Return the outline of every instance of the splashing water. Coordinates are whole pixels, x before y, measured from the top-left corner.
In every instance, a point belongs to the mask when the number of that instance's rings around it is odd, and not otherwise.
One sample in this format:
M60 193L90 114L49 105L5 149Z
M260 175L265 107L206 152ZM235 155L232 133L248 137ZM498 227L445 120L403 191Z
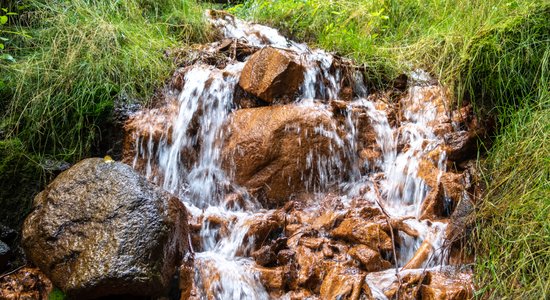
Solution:
M206 65L195 65L186 70L183 87L177 99L177 110L172 119L164 120L165 131L157 144L153 141L154 132L151 125L145 129L151 132L145 137L136 135L134 168L140 158L146 158L145 175L168 191L178 195L185 203L194 219L202 221L200 229L201 247L195 257L195 284L201 297L220 299L266 299L270 297L253 270L254 261L248 258L253 240L247 237L251 219L269 213L243 191L245 205L228 207L224 201L227 191L238 189L222 169L220 155L224 134L223 126L234 108L233 97L244 63L237 62L228 65L222 70ZM402 268L426 239L434 249L441 249L444 240L446 223L422 221L418 219L421 205L428 192L427 184L418 174L421 160L444 141L434 133L430 124L442 115L441 107L423 99L422 87L414 86L410 88L405 111L398 126L389 121L387 111L366 98L367 90L360 72L351 76L356 99L345 103L344 118L341 128L320 125L304 136L326 136L331 142L331 156L326 156L311 150L307 157L306 169L317 169L319 174L317 179L303 175L302 179L307 191L317 194L338 187L343 200L361 196L376 205L376 188L380 188L381 204L391 217L413 217L405 222L420 233L418 239L399 233L401 247L398 264ZM305 68L304 79L296 105L309 108L320 114L334 115L327 101L338 99L342 85L342 69L331 70L335 57L321 50L311 50L305 45L288 40L273 29L265 26L250 24L227 15L212 19L212 23L221 30L226 38L243 40L256 47L274 46L297 52ZM359 114L368 115L381 156L365 168L361 166L357 156L359 134L356 119ZM369 273L366 280L376 298L385 299L381 289L395 280L395 270ZM434 257L422 267L438 266L446 254L434 250ZM436 158L440 173L445 172L446 152L442 150ZM301 128L289 127L285 130L300 132ZM348 162L349 167L345 167L344 160Z

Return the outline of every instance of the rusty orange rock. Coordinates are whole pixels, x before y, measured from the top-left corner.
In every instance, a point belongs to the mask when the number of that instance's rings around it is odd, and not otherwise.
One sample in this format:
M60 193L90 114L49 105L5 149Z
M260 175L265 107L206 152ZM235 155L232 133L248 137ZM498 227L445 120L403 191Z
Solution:
M273 106L237 110L233 113L228 121L227 133L222 150L222 160L224 169L233 176L236 183L245 187L267 207L282 206L291 196L306 190L308 183L311 187L319 181L319 169L315 166L308 163L308 157L330 157L338 154L334 149L338 147L329 137L316 133L316 128L322 127L328 129L337 127L331 115L311 107L291 105Z
M361 263L363 268L369 272L373 272L388 269L393 265L388 261L384 260L381 256L379 252L372 249L364 245L359 245L352 248L349 252L350 255Z
M350 267L336 266L330 270L323 280L320 290L320 295L321 299L334 300L341 299L359 300L362 293L363 282L365 277L365 273L356 268Z
M298 90L304 79L304 68L292 52L270 47L266 47L258 51L249 58L242 71L239 84L244 90L270 103L277 100L287 103L294 99L294 95Z
M420 219L427 219L436 220L449 217L458 203L464 198L465 188L464 178L463 174L450 172L445 172L440 175L440 171L436 166L434 162L429 160L424 160L420 162L418 175L425 181L427 186L430 187L430 191L423 201L421 209L421 215Z
M340 225L331 232L334 237L343 239L350 242L362 244L374 249L378 249L386 251L393 249L391 238L382 228L381 224L369 222L361 218L353 217L355 218L350 218L344 219Z
M279 290L283 289L285 284L284 271L284 267L269 268L261 267L255 267L255 269L260 275L260 279L264 286L269 290Z
M463 273L455 273L453 274L441 272L429 272L424 280L420 290L421 297L422 299L437 300L464 300L473 298L473 288L471 280L471 275Z

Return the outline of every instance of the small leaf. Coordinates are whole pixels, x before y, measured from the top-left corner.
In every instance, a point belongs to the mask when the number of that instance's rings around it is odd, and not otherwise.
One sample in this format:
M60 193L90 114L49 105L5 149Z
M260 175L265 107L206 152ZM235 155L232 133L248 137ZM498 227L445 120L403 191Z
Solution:
M0 59L5 60L12 62L15 62L15 59L13 58L14 57L8 54L2 54L1 56L0 54Z
M2 25L6 23L7 23L8 19L8 17L4 15L2 16L0 16L0 25Z
M4 50L5 47L3 43L0 43L0 50Z
M4 37L0 37L0 41L8 41L9 39Z

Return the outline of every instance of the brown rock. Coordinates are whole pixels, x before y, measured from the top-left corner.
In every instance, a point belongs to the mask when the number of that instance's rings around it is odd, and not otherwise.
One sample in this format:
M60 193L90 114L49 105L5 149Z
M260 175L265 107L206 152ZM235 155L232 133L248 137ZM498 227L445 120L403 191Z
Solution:
M37 268L25 267L12 273L4 275L0 277L0 299L13 300L26 299L47 300L53 287L51 281Z
M172 130L171 126L172 120L176 118L179 110L179 102L174 98L169 101L159 108L155 108L148 110L143 110L133 115L125 122L124 127L123 156L123 162L130 165L134 165L135 169L145 172L147 164L147 159L138 154L140 148L147 149L150 140L156 148L161 139L166 139L168 143L171 143ZM152 174L159 175L155 165Z
M261 267L256 267L255 269L260 275L260 279L263 285L269 290L281 290L284 286L285 282L284 281L284 267L269 268Z
M452 132L445 135L445 150L448 156L448 159L456 162L460 162L472 158L474 158L477 153L477 141L482 133L481 134L481 130L472 129L471 131L464 131Z
M252 253L252 257L258 265L263 266L267 266L272 264L276 262L277 260L277 255L269 245L265 245L260 248Z
M429 257L433 250L433 246L431 244L429 240L424 240L424 241L418 249L415 254L407 263L403 268L404 269L413 269L420 268Z
M313 250L318 250L325 241L325 239L324 238L316 237L305 237L301 239L300 240L300 244L305 246Z
M71 297L83 299L114 295L161 295L167 292L171 280L188 248L187 227L187 215L185 207L180 201L149 183L129 166L116 162L106 162L102 159L92 158L80 162L58 176L46 189L35 197L34 210L25 221L22 232L22 244L29 258L51 279L53 283Z
M287 103L293 100L294 95L298 90L304 79L304 67L299 63L297 58L291 52L270 47L266 47L253 54L246 63L242 71L239 84L244 90L270 103L279 100Z
M464 300L473 298L473 288L470 276L466 274L462 274L458 273L452 274L440 272L429 272L424 280L420 290L421 294L421 299L436 300Z
M349 299L358 300L362 292L362 284L365 277L365 274L356 268L337 266L330 270L323 280L320 291L320 298L329 300L344 299Z
M306 289L299 289L297 290L288 292L283 299L296 300L302 300L304 299L313 300L320 299L310 291Z
M293 250L289 249L285 249L280 251L277 253L277 263L281 265L284 265L289 263L293 261L295 256L295 252Z
M351 256L357 260L362 264L363 268L369 272L372 272L384 270L389 268L393 265L390 262L383 259L378 251L373 250L365 245L359 245L352 248L349 252L350 256Z
M179 272L179 287L181 292L180 296L180 300L185 300L190 299L194 292L196 292L196 288L194 285L194 268L192 260L188 260L183 263L180 267Z
M419 292L418 287L421 283L425 277L425 273L410 273L400 277L400 280L395 279L395 281L386 289L384 289L384 293L388 299L406 300L410 300L423 299L418 297Z
M340 225L331 232L334 237L343 239L350 242L362 244L374 249L386 251L393 249L391 238L382 228L381 224L368 222L361 218L354 217L345 219Z
M312 223L312 227L316 229L317 230L329 230L333 228L334 224L335 224L340 221L344 218L344 214L331 210L324 210L317 218L316 217Z
M268 207L281 205L288 201L290 196L312 188L316 185L320 185L320 173L339 173L337 166L328 166L321 170L314 164L308 164L308 156L312 155L318 159L326 159L339 155L339 146L328 137L316 132L316 128L322 127L328 130L337 128L335 122L330 113L311 107L291 105L275 106L236 110L229 119L229 126L222 151L223 167L233 176L236 183L245 187Z
M298 246L296 249L296 260L299 267L297 277L297 284L301 286L313 287L318 286L321 282L321 273L323 266L319 264L321 263L321 258L318 254L306 247L302 246Z
M277 262L278 252L286 247L287 237L282 237L275 240L263 242L267 245L262 246L257 250L252 253L252 256L258 265L265 266L271 265Z
M244 238L246 240L254 239L254 250L258 249L266 243L272 237L276 237L278 232L282 230L284 221L280 214L276 213L270 213L272 214L260 215L247 221L248 223L249 229Z
M435 220L449 217L458 203L464 198L465 188L463 174L448 172L443 173L438 181L438 175L440 171L435 167L434 163L425 160L420 163L418 175L425 181L427 186L430 187L429 193L423 201L421 209L421 215L420 219L428 219Z

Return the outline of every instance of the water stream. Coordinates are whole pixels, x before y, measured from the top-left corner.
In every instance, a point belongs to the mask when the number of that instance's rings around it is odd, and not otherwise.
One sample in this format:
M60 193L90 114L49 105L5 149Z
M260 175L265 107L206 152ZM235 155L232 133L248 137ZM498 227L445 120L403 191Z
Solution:
M233 62L221 69L199 63L186 70L183 88L177 97L177 112L159 141L154 141L152 132L147 138L136 136L134 167L140 159L147 159L146 167L142 170L148 178L183 200L194 220L199 220L201 245L195 255L195 285L200 297L207 299L267 299L271 297L265 289L253 267L255 263L250 257L253 240L246 237L252 220L274 212L263 208L257 201L231 180L232 176L223 171L220 158L223 138L227 133L224 126L235 107L233 99L235 89L245 62ZM442 266L446 253L437 250L442 248L446 223L419 219L421 205L429 190L424 181L418 174L420 161L444 142L434 132L431 123L442 114L435 105L420 98L421 85L409 87L408 104L398 126L389 120L386 109L369 99L363 77L358 73L352 76L355 98L345 103L345 121L342 128L330 128L320 125L307 135L322 135L330 139L334 155L328 156L311 150L307 162L307 168L319 170L320 176L316 179L304 176L303 181L307 191L321 199L328 191L338 194L341 199L363 198L376 208L380 204L390 216L397 218L410 217L404 222L419 233L418 239L399 232L400 245L397 263L400 269L408 262L426 239L435 250L430 260L421 267ZM227 38L248 42L251 46L284 48L297 53L305 67L304 81L294 105L306 107L320 114L333 115L328 100L337 100L340 93L343 71L331 69L334 58L330 53L288 40L272 28L251 24L227 16L211 20ZM367 115L376 134L375 138L382 155L373 162L361 162L357 157L357 130L355 117L358 112ZM365 279L376 298L385 299L383 289L395 281L395 268L369 274ZM239 205L228 205L225 197L236 191L245 196ZM445 150L435 156L440 173L445 172L446 160ZM301 129L288 127L288 131ZM349 203L343 201L345 210ZM401 270L405 273L415 270Z

